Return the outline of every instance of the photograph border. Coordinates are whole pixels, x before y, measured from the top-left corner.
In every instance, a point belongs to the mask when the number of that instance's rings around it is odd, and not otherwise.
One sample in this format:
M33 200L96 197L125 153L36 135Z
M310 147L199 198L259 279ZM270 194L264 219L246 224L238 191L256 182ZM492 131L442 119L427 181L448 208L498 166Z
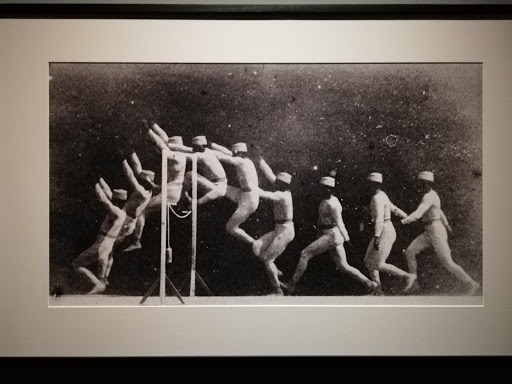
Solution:
M510 71L512 60L503 43L511 42L511 25L495 20L459 21L426 20L414 21L293 21L257 20L247 23L237 20L87 20L6 18L0 21L0 42L1 51L9 53L2 72L5 85L2 112L6 129L2 134L7 140L4 163L17 164L6 172L14 188L7 193L9 223L3 223L2 231L7 240L2 280L7 287L18 287L1 299L7 315L0 339L0 356L223 356L384 355L499 355L512 353L510 296L511 285L504 271L510 267L504 228L507 211L496 202L507 201L505 191L501 191L500 166L508 160L503 130L510 115L505 103L510 99ZM393 46L394 52L383 55L410 57L416 62L430 53L430 61L467 61L484 62L484 250L485 306L480 308L275 308L187 308L183 307L147 308L47 308L48 267L40 257L48 242L48 125L47 65L42 71L41 64L55 61L118 61L134 50L148 62L175 60L229 60L242 57L248 62L260 57L261 62L287 54L296 61L322 54L314 60L337 62L343 48L355 44L354 52L348 53L347 62L358 62L357 58L367 57L369 62L385 62L377 40L382 38L400 40L402 47ZM177 50L170 55L160 50L161 44L143 46L162 31L173 37L179 32L191 33L188 48L173 42L169 46ZM283 31L283 23L294 32L273 41L258 52L248 49L262 42L269 32ZM300 30L306 25L318 27L312 34L330 40L314 45ZM364 25L367 36L355 35L339 44L329 32L360 32ZM370 327L375 316L386 330L385 335ZM291 43L302 52L281 52L285 43ZM226 53L215 51L224 40L231 44ZM243 31L244 43L234 38L233 31ZM442 47L435 45L432 40L435 36L444 38ZM105 35L116 36L112 41L96 40ZM363 52L370 39L374 52ZM461 42L472 42L472 51L462 46ZM402 33L407 31L421 32L412 36ZM202 33L211 30L218 34L213 36ZM269 29L260 37L262 25ZM34 218L28 224L24 221L28 216ZM459 52L452 51L459 43ZM32 242L23 241L28 235Z

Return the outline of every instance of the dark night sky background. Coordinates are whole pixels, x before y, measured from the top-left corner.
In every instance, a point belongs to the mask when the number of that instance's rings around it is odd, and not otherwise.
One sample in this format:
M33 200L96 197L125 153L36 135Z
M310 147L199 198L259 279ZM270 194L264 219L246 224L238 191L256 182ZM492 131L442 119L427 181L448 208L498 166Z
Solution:
M128 188L121 169L122 154L132 148L137 152L144 168L160 173L160 155L152 149L141 119L152 119L171 135L182 135L186 145L194 135L205 134L209 140L227 146L239 141L261 146L264 158L276 172L282 170L294 175L292 190L295 207L296 238L276 261L286 281L293 272L301 250L314 240L316 216L319 199L316 188L319 179L331 169L338 169L336 194L342 201L344 219L354 245L347 253L349 263L367 273L362 260L372 233L371 228L359 233L367 193L364 182L368 172L377 171L384 174L386 191L394 203L410 214L417 206L420 198L414 189L414 178L420 170L433 170L436 176L436 188L454 232L450 240L454 260L480 282L482 277L482 74L479 64L122 64L75 64L55 63L50 65L50 284L61 283L69 293L88 288L70 269L71 261L94 241L105 213L94 197L94 184L100 175L114 188ZM235 206L224 198L204 207L198 214L198 271L215 295L259 295L268 293L270 288L262 267L253 257L249 248L226 235L224 227ZM159 213L149 218L142 240L143 249L129 254L117 254L111 276L110 294L142 295L159 273ZM337 272L327 254L312 260L297 291L297 295L356 295L364 292L359 284ZM173 218L171 239L175 257L169 275L187 293L190 250L190 220ZM461 286L436 262L432 250L419 257L419 279L427 294L448 294L460 292ZM401 252L422 229L419 223L404 228L394 219L398 237L388 261L405 269L405 260ZM252 235L258 237L273 228L271 205L264 201L243 227ZM381 276L388 294L398 293L400 282L391 277ZM262 188L270 187L265 179L260 177Z

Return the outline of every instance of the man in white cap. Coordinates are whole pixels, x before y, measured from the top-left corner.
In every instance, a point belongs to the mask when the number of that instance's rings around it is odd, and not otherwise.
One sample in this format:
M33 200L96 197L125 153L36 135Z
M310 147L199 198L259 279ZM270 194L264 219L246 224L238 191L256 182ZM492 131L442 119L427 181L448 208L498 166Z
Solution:
M227 180L225 171L222 165L212 149L207 148L208 143L205 136L201 135L193 138L190 147L174 144L169 144L169 149L185 154L187 160L191 161L194 155L197 159L197 184L198 192L203 195L198 199L197 204L199 206L225 196L227 189ZM192 171L185 173L184 190L182 195L188 202L189 208L191 204Z
M110 256L116 241L125 221L126 213L123 207L127 199L127 191L118 189L114 190L111 195L106 195L105 190L110 191L108 185L102 179L102 185L96 182L95 189L96 195L107 210L107 215L100 227L100 231L95 241L88 249L83 252L72 262L72 266L75 271L84 276L93 284L93 288L87 294L94 294L103 292L106 288L105 280ZM85 266L98 263L98 271L97 275Z
M173 205L177 204L181 197L185 177L186 163L187 159L186 155L176 150L179 146L186 148L183 144L183 140L181 136L175 136L169 137L163 129L159 127L156 123L152 123L148 132L151 140L156 144L156 147L159 152L164 151L168 159L167 172L167 202ZM161 205L161 195L156 193L147 209L151 212L159 209Z
M131 188L131 192L123 208L126 214L125 220L117 237L112 251L108 259L108 263L104 278L104 282L107 286L109 284L108 279L113 263L113 253L123 241L131 235L135 230L138 219L148 204L152 196L154 173L151 171L142 171L136 176L125 158L122 163L123 171L127 177Z
M414 239L405 252L410 273L417 275L417 267L416 256L421 252L432 246L438 259L445 268L468 286L467 295L474 295L481 286L475 281L458 265L453 260L451 256L451 251L448 242L448 236L447 231L452 232L451 228L441 208L441 204L439 196L432 188L434 177L433 172L425 171L418 174L418 182L422 193L424 193L420 204L416 210L408 216L401 220L402 224L408 224L421 219L424 226L424 232ZM417 280L415 283L407 286L406 291L419 287Z
M282 283L282 285L290 294L294 291L296 286L306 269L309 261L314 257L328 251L330 252L336 265L337 269L341 272L347 273L352 277L365 284L372 294L377 287L377 284L369 279L361 272L348 264L343 244L349 241L350 239L342 218L342 207L340 202L332 193L335 183L334 178L329 176L321 178L320 183L323 199L320 204L317 224L318 238L301 252L300 258L294 274L290 282L286 284Z
M406 286L411 286L417 278L415 274L408 273L397 267L386 262L396 238L396 232L391 220L391 215L393 214L403 219L408 215L392 203L387 195L382 189L383 176L379 173L375 172L370 174L367 178L373 193L373 196L370 205L371 216L374 227L374 236L370 242L367 249L364 261L372 280L378 284L376 294L383 295L379 272L383 272L403 278L406 282Z
M226 224L226 229L229 234L242 241L252 246L254 245L256 240L245 232L240 226L255 212L259 205L259 194L258 177L255 165L251 159L247 157L247 145L244 143L237 143L232 146L231 151L224 147L212 142L211 148L219 160L235 167L239 186L239 189L228 184L225 196L238 205L236 210Z
M167 171L167 204L176 205L180 200L182 192L187 160L185 154L175 151L170 151L169 145L183 145L182 137L178 136L168 137L164 130L159 127L156 123L153 123L150 130L148 132L151 139L156 145L158 152L164 151L168 160ZM154 172L143 170L139 159L132 153L132 161L136 175L148 172L152 173L151 177L148 179L152 185L153 189L153 194L144 211L139 215L135 229L132 234L131 239L131 244L122 251L126 252L135 250L141 248L140 238L141 239L147 216L152 213L159 211L161 208L161 199L162 201L161 186L154 184Z
M283 295L283 293L279 279L281 273L275 264L275 260L282 254L290 242L294 239L295 235L293 220L293 205L292 196L290 190L290 185L292 178L290 174L283 172L279 172L276 177L268 165L265 174L273 184L274 188L274 192L265 191L260 188L259 193L261 198L267 199L273 202L273 209L275 224L274 230L269 232L264 235L253 244L253 251L262 261L273 288L274 294Z

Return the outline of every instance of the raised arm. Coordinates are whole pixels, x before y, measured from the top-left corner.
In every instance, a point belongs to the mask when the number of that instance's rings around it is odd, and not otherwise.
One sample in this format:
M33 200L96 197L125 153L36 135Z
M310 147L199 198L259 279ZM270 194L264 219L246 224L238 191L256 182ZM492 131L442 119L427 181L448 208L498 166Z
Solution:
M96 183L95 188L96 195L98 198L109 211L113 212L115 211L115 207L107 196L102 188L99 183Z
M125 174L128 178L130 183L134 189L140 189L141 187L137 180L133 171L126 160L123 160L123 170Z
M164 130L155 123L154 122L151 126L151 128L161 139L163 141L166 143L167 143L169 139L168 136Z
M263 158L260 158L258 162L258 165L261 170L265 176L271 183L275 183L276 179L276 177L274 173L270 167Z
M228 149L222 146L215 143L210 143L210 146L212 150L220 152L225 155L228 156L233 156L233 152Z
M99 180L99 184L104 193L109 200L111 200L113 195L111 190L107 183L105 182L103 178L100 178Z
M417 211L415 211L405 218L401 220L402 224L408 224L416 221L421 218L426 211L432 206L432 202L427 195L424 195L420 204L416 210Z
M340 204L339 206L334 208L334 214L336 223L340 231L344 238L345 243L346 242L350 241L350 239L349 235L342 218L342 209Z
M132 152L131 157L130 156L132 165L134 168L134 170L137 175L141 173L143 169L140 161L136 153L134 152Z
M150 138L157 146L160 150L165 151L169 151L169 149L167 145L167 142L162 139L161 137L151 130L149 130L148 133Z

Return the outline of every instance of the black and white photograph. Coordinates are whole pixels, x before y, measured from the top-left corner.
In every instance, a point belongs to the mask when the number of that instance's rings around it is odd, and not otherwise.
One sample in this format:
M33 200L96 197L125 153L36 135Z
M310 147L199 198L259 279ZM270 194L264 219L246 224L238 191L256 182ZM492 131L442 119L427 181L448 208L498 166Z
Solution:
M49 64L49 306L324 305L374 306L378 305L483 306L483 282L482 64L465 62L405 63L243 63L53 62Z

